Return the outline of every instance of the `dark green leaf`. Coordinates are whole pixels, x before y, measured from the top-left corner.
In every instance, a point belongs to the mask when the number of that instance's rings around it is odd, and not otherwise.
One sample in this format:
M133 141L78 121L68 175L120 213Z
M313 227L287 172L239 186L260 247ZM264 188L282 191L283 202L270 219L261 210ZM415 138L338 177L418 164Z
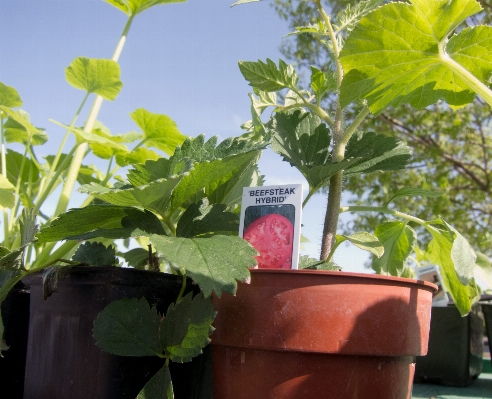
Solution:
M107 306L98 315L94 322L93 335L96 341L96 345L107 352L121 356L161 356L163 350L159 340L159 326L161 317L154 308L151 308L149 304L145 299L127 298L114 301Z
M72 257L72 260L78 262L92 266L113 266L118 264L118 260L115 255L115 248L110 245L106 248L104 244L97 242L86 242L81 244Z
M39 179L39 170L35 162L29 158L24 156L17 152L9 149L6 154L7 168L7 176L9 180L14 186L18 184L18 180L20 177L21 183L30 183L31 187L35 187L37 182ZM1 165L0 168L1 171Z
M200 294L196 295L192 300L192 293L189 293L176 304L171 304L168 309L165 319L161 322L161 343L167 355L169 355L171 360L177 362L187 362L202 352L202 348L206 346L210 341L209 336L213 330L212 323L216 314L211 298L205 298Z
M213 292L220 298L222 291L232 294L236 292L237 285L236 280L245 282L249 277L249 267L255 266L257 252L248 242L238 237L217 235L207 238L195 238L165 237L154 235L149 239L161 256L177 269L186 269L187 274L199 285L205 296L209 296Z
M84 57L78 57L66 68L65 73L67 82L74 87L88 92L97 94L107 100L114 100L119 93L123 85L120 79L120 69L119 64L115 61L107 59L92 59Z
M229 212L225 212L226 205L221 204L209 205L208 199L203 199L200 204L191 204L181 217L178 223L176 231L176 236L181 237L194 237L209 233L217 233L232 232L236 234L239 228L239 221L237 215Z
M72 266L51 266L44 269L43 274L43 285L42 283L43 291L43 297L45 301L50 296L55 292L57 292L58 284L61 281L67 276Z
M22 101L19 94L15 88L6 85L0 82L0 105L12 108L18 107L22 106Z
M372 266L375 271L380 274L387 274L395 276L401 275L404 270L408 258L413 251L416 241L416 233L414 229L409 226L406 222L398 221L385 221L376 228L375 235L384 246L384 253L379 259L375 259Z
M36 241L35 236L38 230L38 226L36 223L36 216L33 209L23 209L21 215L19 219L21 239L21 246L26 246Z
M147 383L138 395L136 399L174 399L173 386L172 387L171 375L168 366L164 365Z
M336 80L332 73L326 73L320 70L313 66L311 66L311 87L319 103L324 95L328 92L336 90L337 86Z
M258 62L253 62L239 61L239 68L242 74L252 87L262 91L269 92L279 91L285 88L295 89L297 84L298 78L296 73L292 65L288 65L280 59L278 67L272 60L268 59L266 63L259 60Z
M149 251L143 248L135 248L128 251L122 255L125 260L128 264L128 265L137 269L146 270L149 263Z

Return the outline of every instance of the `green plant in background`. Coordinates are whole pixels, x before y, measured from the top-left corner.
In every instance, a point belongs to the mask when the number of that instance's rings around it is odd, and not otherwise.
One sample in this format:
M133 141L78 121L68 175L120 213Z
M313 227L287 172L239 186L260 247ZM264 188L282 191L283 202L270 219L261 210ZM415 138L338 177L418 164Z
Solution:
M310 188L306 201L323 187L328 186L328 202L323 234L320 259L330 261L336 248L341 242L348 240L378 256L377 269L384 274L401 275L417 241L415 230L409 226L410 222L423 227L431 237L427 250L432 262L440 265L445 283L461 313L467 314L478 293L473 277L475 254L465 238L441 217L425 220L398 211L392 205L394 199L413 196L432 197L441 195L433 191L406 186L393 193L383 206L341 206L343 179L352 175L405 168L410 158L411 149L394 138L372 132L361 132L360 125L371 113L376 116L388 108L408 104L415 108L423 108L444 99L452 108L464 106L473 101L477 93L487 104L492 105L492 92L488 86L492 68L492 27L478 26L454 33L465 19L481 11L481 6L475 0L392 2L381 7L382 1L370 0L342 10L336 18L328 15L319 0L312 0L319 17L315 24L296 28L295 34L311 33L329 52L331 70L325 71L312 66L309 91L299 87L299 78L293 67L280 60L277 66L273 61L239 62L241 73L254 89L252 100L252 121L244 126L255 132L270 132L273 136L272 148L305 176ZM396 217L380 224L374 234L360 233L350 236L337 234L339 212L372 212ZM362 104L360 112L346 125L344 114L355 103ZM267 107L274 107L273 115L266 124L259 117ZM331 95L330 109L322 107L322 99ZM259 0L240 0L236 5Z
M219 143L216 136L206 141L203 135L186 139L169 117L138 109L130 115L142 132L114 136L96 119L103 99L114 100L122 86L117 61L134 17L154 5L179 2L184 0L106 0L129 17L112 60L97 60L79 57L66 69L67 82L87 92L82 104L69 126L56 122L75 135L76 144L68 154L62 153L66 138L56 155L46 157L47 165L38 164L31 145L46 142L45 134L31 125L23 112L14 109L22 104L14 88L0 86L1 113L8 118L2 126L8 143L15 137L24 137L25 154L7 152L2 170L5 174L0 200L14 210L4 213L15 229L9 230L0 252L0 300L4 299L11 288L24 277L43 270L44 298L49 297L71 266L121 266L118 254L133 268L173 273L181 276L183 283L181 292L163 317L143 299L126 299L111 303L97 318L94 325L94 336L101 349L114 354L128 356L157 356L163 359L163 367L142 390L141 397L173 397L169 368L169 361L184 362L201 353L203 347L208 344L215 312L211 300L212 292L219 297L223 291L234 295L238 281L247 281L257 253L245 240L237 237L239 222L238 212L244 186L263 184L256 165L261 152L269 143L269 137L251 133L229 138ZM37 220L42 205L60 183L63 187L54 216L46 216L39 232ZM92 171L82 165L82 160L89 150L97 156L109 160L106 174ZM87 197L82 207L65 211L77 179ZM97 95L84 128L75 127L77 116L91 92ZM136 239L142 246L121 253L111 244L117 239ZM201 291L198 295L185 294L186 282L190 277ZM111 179L120 166L128 167L127 178ZM146 147L154 147L170 157L162 156ZM125 143L138 141L131 151ZM93 242L97 237L103 242Z

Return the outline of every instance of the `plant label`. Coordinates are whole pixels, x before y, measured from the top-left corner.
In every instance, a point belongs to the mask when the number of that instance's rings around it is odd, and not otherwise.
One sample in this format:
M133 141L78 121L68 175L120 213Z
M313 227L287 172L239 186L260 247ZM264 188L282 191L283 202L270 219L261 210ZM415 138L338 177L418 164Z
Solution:
M430 265L422 267L416 269L417 278L420 280L427 281L433 283L438 286L438 291L433 294L432 302L432 306L437 307L446 307L449 302L447 294L443 284L440 272L439 267L435 265Z
M259 253L256 259L259 268L298 269L300 240L300 233L303 195L302 184L289 184L291 185L251 187L244 187L243 192L239 236L247 240Z

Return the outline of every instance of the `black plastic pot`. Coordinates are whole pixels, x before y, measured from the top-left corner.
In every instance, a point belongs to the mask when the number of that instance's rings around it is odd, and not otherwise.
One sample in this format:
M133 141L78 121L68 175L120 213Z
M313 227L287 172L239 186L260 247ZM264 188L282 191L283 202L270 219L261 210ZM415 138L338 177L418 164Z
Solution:
M145 297L151 304L156 304L158 310L164 312L176 298L181 288L182 278L174 275L123 268L109 267L75 267L58 285L58 291L43 302L42 276L36 276L30 279L31 295L31 311L24 392L24 399L110 399L134 399L145 384L163 365L163 360L156 357L124 357L108 354L96 346L92 334L93 322L101 310L114 300L126 297L133 298ZM175 389L175 399L208 399L195 384L206 382L207 359L201 356L192 362L172 366L171 373ZM186 290L191 291L192 286L190 281ZM211 390L211 373L209 379L209 390ZM206 386L202 392L208 392Z
M474 305L471 312L466 317L462 317L454 304L447 307L432 307L428 352L426 356L416 358L416 368L414 381L418 383L426 382L444 385L460 387L468 386L478 377L482 370L483 338L483 332L484 320L480 305Z
M488 302L490 303L483 303L481 304L483 315L484 315L486 331L486 337L487 335L489 349L492 357L492 303Z
M2 352L3 358L0 356L0 373L2 384L2 390L9 393L9 399L23 399L24 376L26 361L29 319L29 289L19 282L9 293L1 306L2 318L5 329L4 338L9 349Z

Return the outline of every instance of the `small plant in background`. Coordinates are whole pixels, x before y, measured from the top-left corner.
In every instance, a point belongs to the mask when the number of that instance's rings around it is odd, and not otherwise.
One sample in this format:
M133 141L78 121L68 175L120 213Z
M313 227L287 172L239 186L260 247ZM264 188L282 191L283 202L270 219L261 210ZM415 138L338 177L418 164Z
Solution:
M423 220L398 211L392 204L396 198L419 196L436 197L442 194L420 188L406 187L398 190L384 206L341 206L343 179L347 176L378 171L390 171L404 168L411 157L411 149L394 138L372 132L361 132L359 126L370 114L377 115L387 108L407 104L420 109L444 99L451 107L461 107L471 102L477 94L492 106L492 92L489 87L492 68L492 27L477 26L454 32L465 19L481 11L481 5L474 0L392 2L382 6L383 0L364 1L352 8L348 7L335 16L328 15L318 0L311 0L317 9L319 17L316 24L297 28L293 34L311 33L330 51L332 70L323 71L312 65L310 90L302 90L298 85L298 76L294 68L281 60L277 64L270 60L254 62L239 61L240 71L253 88L252 101L252 120L244 125L247 130L272 134L273 140L271 148L302 173L309 185L309 192L304 204L323 187L328 187L328 202L322 240L319 268L329 264L338 245L347 240L377 256L376 267L381 274L404 275L406 263L417 243L417 234L408 222L423 226L432 238L426 250L429 259L441 268L445 284L460 312L466 315L479 294L473 276L476 255L466 239L447 222L438 216L433 220ZM380 224L373 235L363 232L348 236L336 234L340 212L369 212L382 213L394 218ZM344 111L354 106L361 110L349 125L344 121ZM275 109L266 124L259 118L268 107ZM333 107L325 110L321 105L324 96L331 96ZM239 0L234 6L258 0Z

